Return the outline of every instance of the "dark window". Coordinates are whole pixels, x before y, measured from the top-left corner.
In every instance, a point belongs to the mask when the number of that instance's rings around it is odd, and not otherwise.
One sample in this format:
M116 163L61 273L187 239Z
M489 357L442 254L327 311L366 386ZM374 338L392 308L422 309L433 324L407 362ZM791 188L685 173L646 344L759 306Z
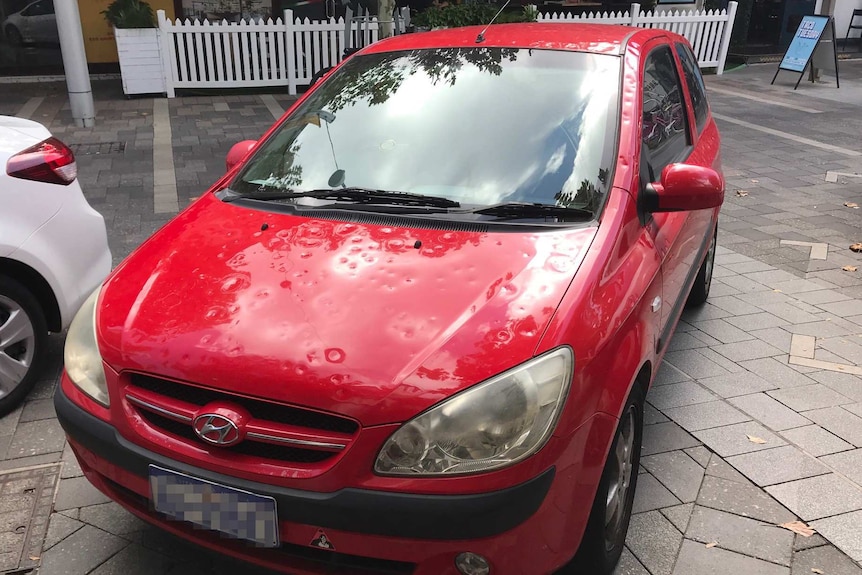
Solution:
M647 57L644 70L643 89L642 137L649 166L652 171L649 178L655 182L660 176L661 171L666 165L683 159L689 152L689 140L685 105L678 73L672 53L667 45L651 52Z
M705 91L704 81L699 68L693 55L688 47L683 44L676 44L676 49L682 64L684 74L693 105L698 132L700 132L706 123L709 108Z
M22 14L26 16L37 16L50 14L54 13L53 3L52 0L43 0L31 5Z

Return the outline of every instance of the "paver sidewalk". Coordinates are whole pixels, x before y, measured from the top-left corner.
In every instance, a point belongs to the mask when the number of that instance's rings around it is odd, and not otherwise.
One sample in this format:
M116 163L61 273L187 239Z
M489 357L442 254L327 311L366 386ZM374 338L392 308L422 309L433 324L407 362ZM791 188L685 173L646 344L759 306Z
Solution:
M862 203L862 103L862 62L842 62L842 88L803 84L795 94L787 77L769 87L774 67L754 67L708 79L712 107L722 131L727 198L722 214L712 293L705 307L685 314L648 399L642 463L630 533L618 574L785 574L862 575L862 377L851 372L862 365L862 255L848 251L849 244L862 240L862 211L844 206L844 202ZM156 213L156 181L183 207L222 174L225 154L233 142L259 136L290 99L284 94L188 97L173 100L123 99L117 82L96 83L98 125L92 129L72 128L62 86L20 86L0 93L0 113L15 114L38 97L32 117L49 125L55 134L76 147L81 182L92 205L105 215L116 263L166 221L172 213ZM44 471L1 483L30 493L0 495L0 569L38 566L39 574L263 573L170 537L134 518L88 485L67 447L49 401L62 361L62 337L52 337L52 363L24 407L0 420L0 472ZM48 524L48 507L38 505L37 488L53 485L56 474L58 488ZM775 525L803 519L821 534L806 538ZM154 155L154 141L169 142L172 171L164 167L164 143ZM33 554L31 542L47 526L41 554ZM845 265L858 265L857 272L842 271Z

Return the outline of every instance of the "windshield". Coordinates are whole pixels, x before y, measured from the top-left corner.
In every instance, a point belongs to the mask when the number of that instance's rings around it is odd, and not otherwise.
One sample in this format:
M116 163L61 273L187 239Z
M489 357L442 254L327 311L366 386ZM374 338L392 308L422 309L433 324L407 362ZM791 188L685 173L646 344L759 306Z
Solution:
M353 57L304 101L253 156L229 187L236 193L251 197L314 190L359 188L451 199L466 208L480 208L514 201L577 208L596 214L608 188L616 136L617 98L619 87L619 57L560 51L500 48L454 48L382 53ZM286 201L320 204L321 200L305 198Z

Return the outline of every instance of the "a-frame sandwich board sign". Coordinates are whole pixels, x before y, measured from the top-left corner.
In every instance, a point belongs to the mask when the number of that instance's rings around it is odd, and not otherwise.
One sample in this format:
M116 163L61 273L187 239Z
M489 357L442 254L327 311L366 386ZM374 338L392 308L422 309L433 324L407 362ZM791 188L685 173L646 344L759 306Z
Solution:
M781 70L795 72L800 74L795 86L794 90L798 87L806 69L809 65L815 68L833 70L836 78L836 87L840 87L838 76L838 64L835 37L834 21L831 16L809 15L803 17L791 42L771 82L772 85Z

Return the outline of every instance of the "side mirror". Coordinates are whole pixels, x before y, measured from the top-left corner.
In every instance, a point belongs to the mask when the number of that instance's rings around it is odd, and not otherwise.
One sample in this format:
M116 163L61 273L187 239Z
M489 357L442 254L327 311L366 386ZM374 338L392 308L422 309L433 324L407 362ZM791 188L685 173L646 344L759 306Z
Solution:
M244 159L253 146L257 143L255 140L246 140L234 144L229 151L226 157L226 171L230 171L235 166Z
M665 167L662 172L660 182L649 184L643 194L644 204L644 209L649 212L666 212L700 210L718 207L723 203L724 195L724 182L722 177L716 170L706 167L684 164L672 164Z

